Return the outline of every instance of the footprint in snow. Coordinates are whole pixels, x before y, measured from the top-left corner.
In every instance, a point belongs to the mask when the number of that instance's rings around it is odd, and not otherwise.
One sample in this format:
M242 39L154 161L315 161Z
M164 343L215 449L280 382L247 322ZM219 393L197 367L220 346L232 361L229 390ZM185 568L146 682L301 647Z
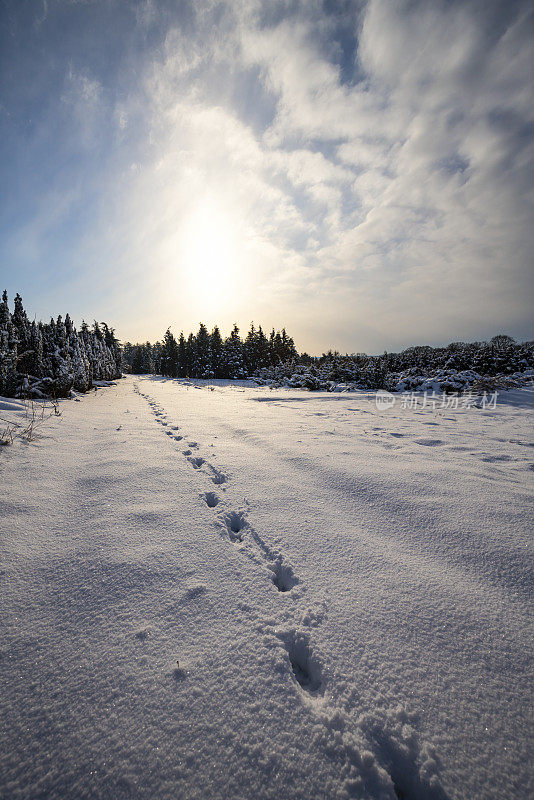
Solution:
M279 592L284 593L291 591L299 582L298 578L294 574L292 568L288 565L284 565L281 558L268 565L268 569L272 572L272 581Z
M311 695L321 695L324 691L324 682L321 665L311 648L308 634L294 630L277 633L278 638L282 641L287 651L291 671L295 680L304 691Z
M415 440L415 443L419 444L419 445L432 447L441 445L444 443L440 440L436 439L418 439L420 440Z
M180 604L186 603L199 597L205 594L208 590L205 584L200 583L192 586L186 589L186 590L180 599Z
M213 508L217 506L220 500L215 492L207 492L199 496L205 500L206 504L209 508Z
M244 512L230 511L223 516L222 519L226 527L228 535L231 541L235 543L241 543L244 538L243 530L249 526L245 516Z
M216 485L221 485L227 481L227 476L223 473L218 470L210 464L205 464L210 470L212 474L211 481Z
M199 469L205 462L205 460L201 457L188 457L188 460L192 465L194 469Z

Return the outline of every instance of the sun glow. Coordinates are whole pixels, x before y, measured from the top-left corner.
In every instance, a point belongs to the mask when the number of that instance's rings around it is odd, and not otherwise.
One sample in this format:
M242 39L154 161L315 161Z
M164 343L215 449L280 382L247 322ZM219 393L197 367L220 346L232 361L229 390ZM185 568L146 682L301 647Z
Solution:
M239 258L240 254L238 228L235 217L218 204L208 201L197 207L185 222L183 231L181 267L184 283L190 302L205 314L215 313L223 305L227 305L235 295L237 288L237 279L240 272Z

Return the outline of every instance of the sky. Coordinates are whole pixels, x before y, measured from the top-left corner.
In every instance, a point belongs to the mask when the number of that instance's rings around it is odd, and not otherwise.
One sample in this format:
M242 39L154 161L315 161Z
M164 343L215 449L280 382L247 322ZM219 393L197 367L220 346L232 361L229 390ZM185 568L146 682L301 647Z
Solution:
M532 338L534 222L534 15L531 0L367 0L7 0L0 0L0 288L21 293L30 318L44 319L69 312L76 323L96 318L111 323L123 341L159 340L168 326L176 333L197 329L200 321L227 334L235 321L244 332L253 321L266 329L286 327L300 350L379 353L414 345L485 339L502 332L523 340Z

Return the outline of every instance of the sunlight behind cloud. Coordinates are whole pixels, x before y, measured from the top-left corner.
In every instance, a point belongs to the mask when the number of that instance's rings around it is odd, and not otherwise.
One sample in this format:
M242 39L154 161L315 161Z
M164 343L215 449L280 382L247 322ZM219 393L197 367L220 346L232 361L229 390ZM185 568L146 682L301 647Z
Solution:
M0 30L0 45L16 60L24 52L25 72L7 78L0 113L0 147L7 154L0 201L0 262L11 273L4 282L12 294L20 290L44 317L49 282L60 275L59 290L77 319L90 315L96 301L124 338L159 337L167 326L193 328L201 321L228 331L235 321L243 330L253 320L267 327L289 325L299 346L316 354L326 347L377 352L423 341L434 343L457 338L487 338L500 329L523 339L531 335L532 169L532 86L525 78L532 70L532 17L526 0L506 4L467 0L452 4L379 0L295 3L138 0L134 3L49 3L45 21L33 18L29 4L12 2L13 16L27 27Z
M183 224L177 267L182 277L181 281L187 296L190 310L216 315L218 308L230 304L238 290L238 282L240 267L238 236L238 223L229 210L224 209L221 203L209 197L199 203Z

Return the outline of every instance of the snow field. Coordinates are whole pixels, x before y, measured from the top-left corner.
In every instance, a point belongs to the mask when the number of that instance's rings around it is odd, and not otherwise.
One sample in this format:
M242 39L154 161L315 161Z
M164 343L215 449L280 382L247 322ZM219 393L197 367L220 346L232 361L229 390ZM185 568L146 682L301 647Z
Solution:
M2 797L119 797L332 798L528 797L530 790L525 733L529 725L527 681L531 635L528 515L532 473L527 389L493 412L437 413L396 409L378 414L369 395L333 396L133 377L74 403L61 403L62 417L50 420L44 436L35 443L8 450L2 468L2 638L0 664L5 691L0 708L5 739L0 759Z

